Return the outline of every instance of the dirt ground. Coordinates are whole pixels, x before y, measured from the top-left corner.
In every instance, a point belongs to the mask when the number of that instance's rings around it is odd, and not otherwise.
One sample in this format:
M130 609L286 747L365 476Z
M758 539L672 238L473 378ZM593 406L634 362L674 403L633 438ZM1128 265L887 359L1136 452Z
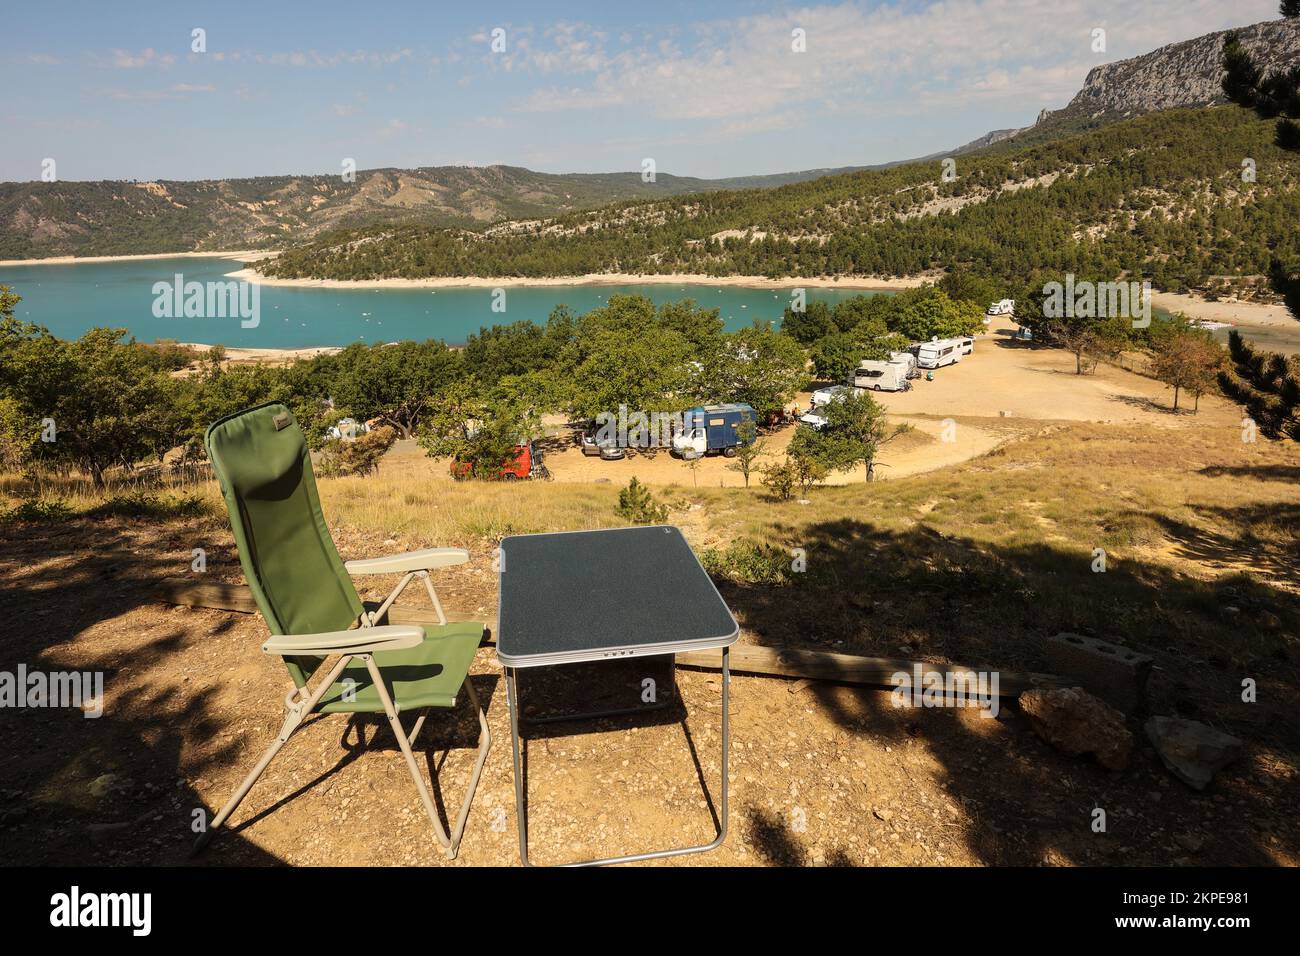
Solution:
M880 690L735 675L731 707L730 836L718 851L655 865L808 864L906 865L1296 863L1293 808L1249 767L1226 774L1211 792L1197 793L1172 780L1148 750L1121 776L1056 752L1039 740L1012 706L991 720L965 710L895 710ZM229 532L199 518L163 526L117 521L26 527L0 536L0 614L26 626L6 628L0 646L4 661L105 672L104 716L91 720L71 710L0 710L4 786L0 830L8 863L185 864L195 809L219 807L278 730L288 678L279 662L257 651L267 632L258 616L167 606L150 597L158 578L186 572L196 540L209 549L209 574L232 581L241 580ZM538 864L707 841L719 809L720 673L678 667L677 682L686 707L593 722L537 725L526 731L531 853ZM316 717L293 738L198 864L445 865L390 731L373 718ZM494 741L456 865L514 865L518 854L505 691L493 651L485 646L477 655L472 677L487 708ZM418 751L438 773L440 803L455 813L473 760L478 730L463 698L455 717L431 718ZM496 587L484 552L467 567L439 572L440 595L455 616L491 619ZM344 558L401 549L406 542L346 531L337 536ZM1108 833L1092 833L1090 812L1100 805L1109 813Z

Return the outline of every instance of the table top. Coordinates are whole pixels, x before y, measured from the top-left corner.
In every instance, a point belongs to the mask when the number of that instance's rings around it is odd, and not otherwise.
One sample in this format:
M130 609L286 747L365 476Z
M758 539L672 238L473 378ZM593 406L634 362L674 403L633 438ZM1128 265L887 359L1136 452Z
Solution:
M671 653L732 645L738 637L739 626L678 528L663 525L615 529L509 536L501 543L497 655L503 666L520 667Z

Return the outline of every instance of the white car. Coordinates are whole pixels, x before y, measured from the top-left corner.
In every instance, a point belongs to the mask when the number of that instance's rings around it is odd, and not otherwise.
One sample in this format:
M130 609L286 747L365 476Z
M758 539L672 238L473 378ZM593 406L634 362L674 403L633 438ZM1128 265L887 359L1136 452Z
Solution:
M828 419L822 414L814 410L801 415L799 421L804 424L808 425L814 429L819 431L828 424Z
M850 386L837 384L816 390L811 394L811 404L812 408L823 406L838 398L847 394L853 389Z

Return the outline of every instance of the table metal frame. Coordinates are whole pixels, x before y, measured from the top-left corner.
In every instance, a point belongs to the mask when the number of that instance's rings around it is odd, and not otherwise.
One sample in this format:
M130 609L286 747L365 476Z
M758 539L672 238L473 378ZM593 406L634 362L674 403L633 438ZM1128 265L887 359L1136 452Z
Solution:
M685 847L566 863L561 866L576 867L628 863L710 851L724 843L728 828L729 691L730 687L729 660L729 644L721 646L722 655L721 784L719 821L715 838L708 843ZM522 864L526 866L534 866L528 855L525 782L521 771L521 755L523 743L519 733L520 720L517 687L517 667L506 667L507 698L510 715L512 755L516 796L517 823ZM579 714L556 719L580 719L607 715L608 711L588 714ZM686 707L678 686L677 697Z

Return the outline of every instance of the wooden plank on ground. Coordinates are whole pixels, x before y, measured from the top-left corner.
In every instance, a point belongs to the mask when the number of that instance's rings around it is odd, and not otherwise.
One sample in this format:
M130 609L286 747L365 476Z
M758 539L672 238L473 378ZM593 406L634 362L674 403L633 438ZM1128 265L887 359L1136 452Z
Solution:
M735 672L789 678L819 680L891 688L895 686L893 676L901 671L912 675L921 667L921 674L936 673L946 681L949 674L968 674L974 669L958 665L941 665L904 659L876 658L807 649L780 648L751 645L736 645L731 648L730 667ZM255 614L258 610L247 585L218 582L198 582L183 578L165 578L160 585L157 598L167 603ZM999 670L999 696L1014 697L1029 689L1063 686L1062 680L1054 675ZM389 623L437 626L439 622L431 608L395 604L388 612ZM717 670L721 669L721 650L714 649L676 654L677 665ZM495 620L488 620L483 644L494 645ZM448 611L449 621L479 620L476 616ZM367 607L376 608L375 602L367 602Z
M913 676L918 666L922 675L933 672L946 679L948 674L969 674L973 668L956 665L940 665L903 659L874 658L815 650L736 645L731 648L729 667L736 672L793 678L812 679L894 688L893 676L901 671ZM999 670L998 696L1013 697L1031 688L1060 686L1060 679L1052 675ZM721 668L721 649L678 653L676 660L679 665L715 669Z

